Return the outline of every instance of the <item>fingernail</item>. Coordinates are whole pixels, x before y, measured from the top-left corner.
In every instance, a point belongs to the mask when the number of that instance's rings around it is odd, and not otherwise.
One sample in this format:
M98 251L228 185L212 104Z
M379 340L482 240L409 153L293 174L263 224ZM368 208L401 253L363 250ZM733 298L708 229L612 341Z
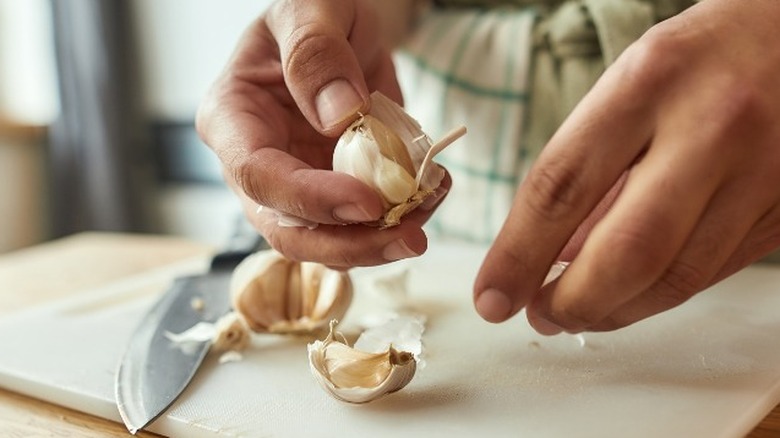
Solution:
M321 125L326 129L335 125L356 113L363 106L363 101L353 87L345 79L338 79L331 82L322 88L317 95L315 101L316 108Z
M419 208L425 211L429 211L434 209L448 192L447 188L443 187L438 187L434 192L434 193L427 197L423 203L421 204Z
M533 328L540 334L547 336L551 336L556 335L564 331L562 328L546 319L537 317L535 318L528 318Z
M372 221L377 218L371 216L367 211L357 204L347 204L335 208L333 211L333 216L337 221L347 223L352 223Z
M410 249L403 239L398 239L388 244L383 250L383 256L386 260L391 261L414 257L418 256L420 255Z
M484 319L490 322L496 323L505 321L510 315L512 310L513 304L509 297L504 293L496 289L486 289L477 296L475 303L475 307L479 315Z

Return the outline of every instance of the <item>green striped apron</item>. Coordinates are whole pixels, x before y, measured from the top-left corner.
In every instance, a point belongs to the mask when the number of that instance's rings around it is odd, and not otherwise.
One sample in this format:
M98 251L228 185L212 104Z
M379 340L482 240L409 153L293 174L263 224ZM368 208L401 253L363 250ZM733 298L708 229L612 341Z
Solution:
M455 126L466 125L469 133L436 158L452 174L453 186L446 200L426 226L426 231L434 239L453 239L489 244L498 232L510 209L516 188L543 146L571 110L611 62L630 44L655 23L677 13L690 5L690 0L536 0L440 0L419 18L415 31L394 56L407 108L435 141Z

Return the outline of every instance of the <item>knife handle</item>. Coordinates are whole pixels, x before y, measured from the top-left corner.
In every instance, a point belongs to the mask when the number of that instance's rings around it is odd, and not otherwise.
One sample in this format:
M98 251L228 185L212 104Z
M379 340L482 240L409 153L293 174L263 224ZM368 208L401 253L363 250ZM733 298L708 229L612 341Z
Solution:
M212 259L210 267L210 271L231 271L245 258L256 251L270 247L263 237L259 234L243 216L239 215L234 232L224 250L215 255Z

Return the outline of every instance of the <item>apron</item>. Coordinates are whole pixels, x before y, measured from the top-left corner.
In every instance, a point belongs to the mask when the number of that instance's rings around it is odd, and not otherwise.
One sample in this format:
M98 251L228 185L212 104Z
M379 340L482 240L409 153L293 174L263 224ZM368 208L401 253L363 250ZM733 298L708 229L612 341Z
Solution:
M433 239L453 239L489 245L497 234L509 212L517 187L544 145L578 102L622 51L654 24L679 12L692 4L692 0L481 0L440 0L419 17L414 31L394 56L407 111L418 120L434 141L456 126L466 125L469 133L436 157L436 161L445 166L452 175L453 185L446 199L426 226L427 233Z

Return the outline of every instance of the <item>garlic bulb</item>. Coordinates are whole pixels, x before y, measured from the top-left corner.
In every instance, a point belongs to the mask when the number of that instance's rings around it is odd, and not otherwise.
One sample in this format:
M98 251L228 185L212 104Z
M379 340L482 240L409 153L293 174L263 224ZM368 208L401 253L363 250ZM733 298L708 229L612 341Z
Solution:
M351 302L353 291L351 279L347 273L330 269L320 264L309 262L296 262L288 259L274 250L264 250L251 255L245 259L235 268L231 281L231 294L234 308L244 319L251 330L256 332L285 333L307 333L323 328L333 319L338 319L344 316Z
M413 353L396 350L391 344L385 351L373 353L352 348L340 333L334 331L335 321L330 323L330 332L322 342L318 340L308 345L309 362L312 373L323 388L337 399L351 403L366 403L401 389L409 383L415 374L417 363Z
M397 104L377 91L371 94L371 110L349 126L339 139L335 148L333 158L333 170L349 174L371 187L383 198L385 213L379 224L383 229L399 224L401 217L413 210L440 185L445 173L443 169L431 161L432 157L465 133L465 128L461 127L449 134L437 144L433 144L430 139L422 130L418 122L411 117Z

